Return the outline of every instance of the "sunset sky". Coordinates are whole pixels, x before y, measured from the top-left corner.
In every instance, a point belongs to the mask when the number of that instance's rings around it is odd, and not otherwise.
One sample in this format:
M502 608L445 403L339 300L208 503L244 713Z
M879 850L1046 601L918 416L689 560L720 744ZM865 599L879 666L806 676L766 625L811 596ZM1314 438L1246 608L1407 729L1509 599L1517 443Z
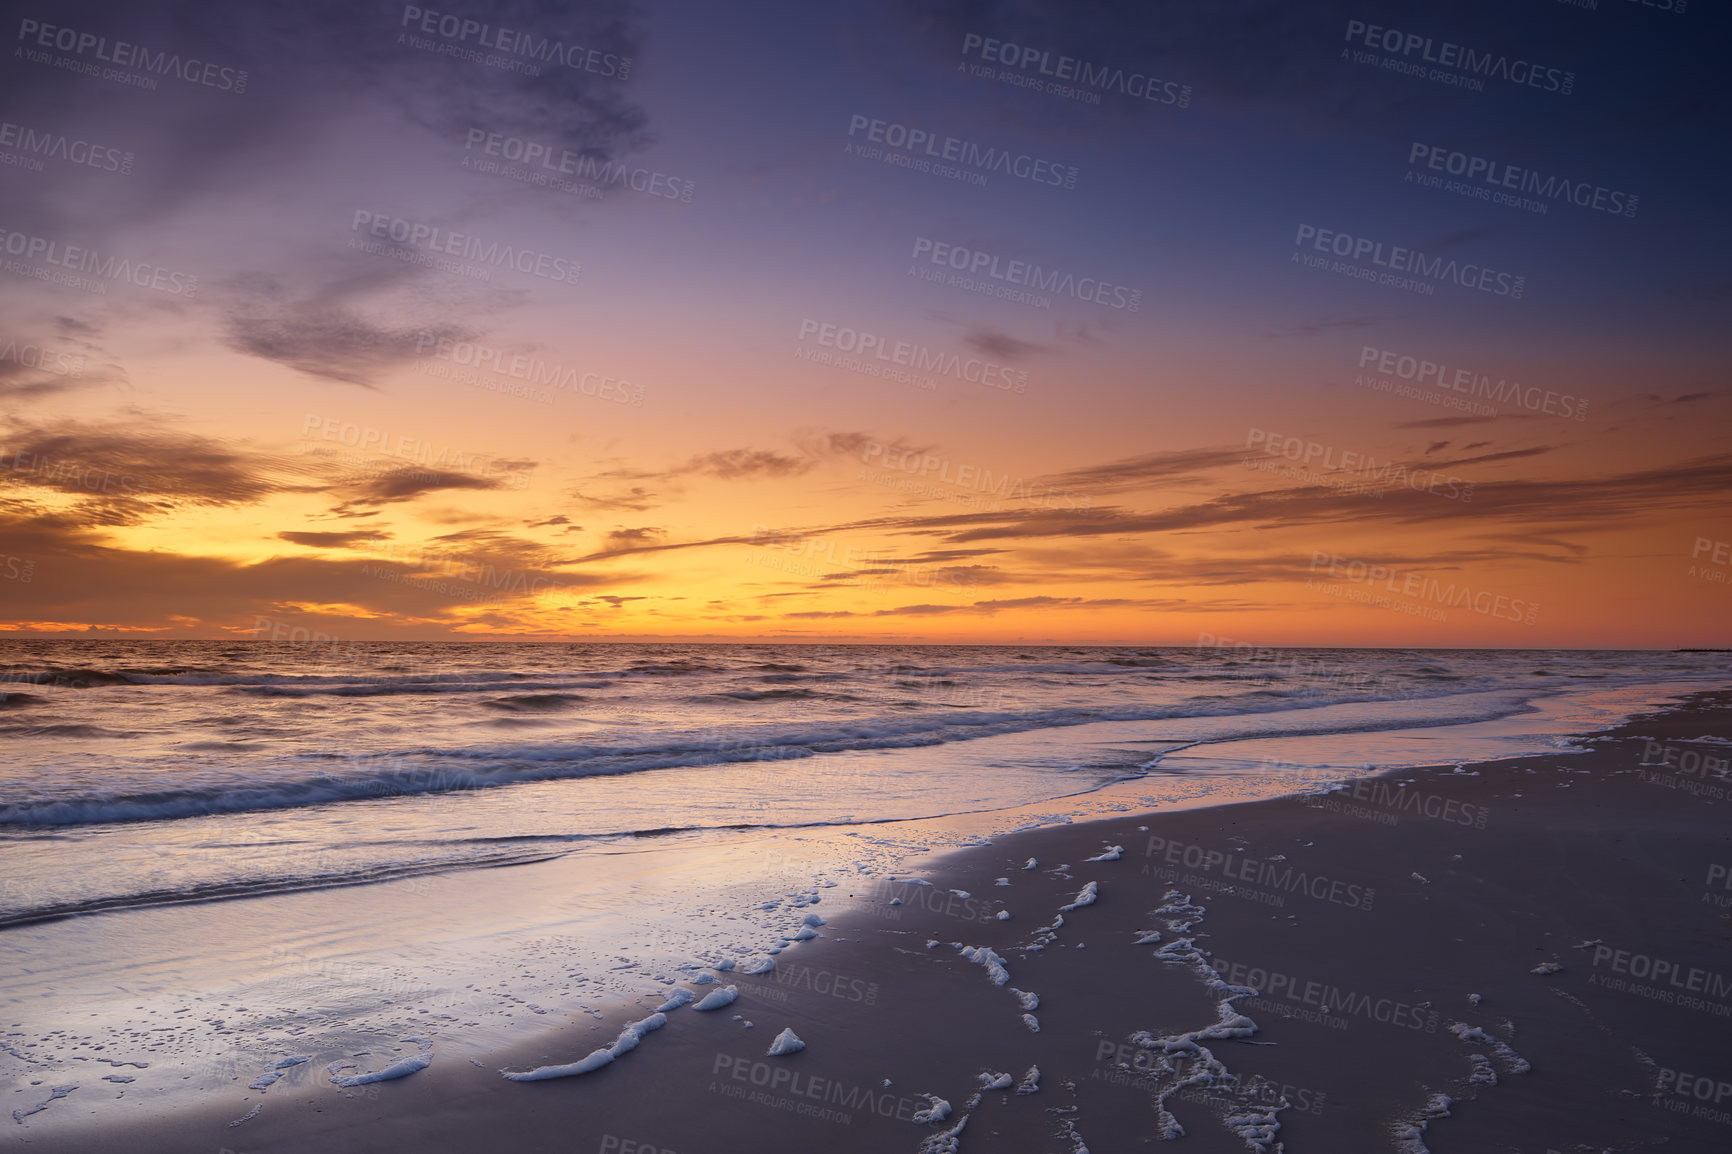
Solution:
M1452 4L692 3L86 3L9 3L0 138L0 628L15 636L557 640L627 638L1194 644L1203 633L1261 644L1670 647L1732 644L1732 341L1723 12L1620 0Z

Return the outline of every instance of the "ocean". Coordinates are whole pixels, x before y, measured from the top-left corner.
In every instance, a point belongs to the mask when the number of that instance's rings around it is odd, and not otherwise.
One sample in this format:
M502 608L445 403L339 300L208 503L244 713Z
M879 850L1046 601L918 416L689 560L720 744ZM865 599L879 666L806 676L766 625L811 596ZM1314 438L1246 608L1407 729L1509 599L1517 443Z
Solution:
M1125 812L1315 791L1365 771L1550 752L1668 696L1723 683L1724 654L1548 651L622 644L314 643L9 640L0 649L0 1074L23 1079L82 1059L184 1068L169 1094L211 1093L268 1073L274 1062L420 1037L472 1056L563 1015L594 1013L728 958L746 966L784 946L810 912L911 884L908 862L1016 829Z

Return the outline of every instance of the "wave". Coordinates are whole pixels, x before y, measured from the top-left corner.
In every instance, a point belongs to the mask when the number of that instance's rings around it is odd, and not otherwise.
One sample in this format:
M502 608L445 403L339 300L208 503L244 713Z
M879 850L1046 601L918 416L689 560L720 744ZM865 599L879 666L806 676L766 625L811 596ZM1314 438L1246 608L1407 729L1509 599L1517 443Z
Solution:
M132 685L160 685L215 686L260 684L321 684L354 682L365 677L361 671L343 674L275 674L266 672L225 670L186 666L131 667L121 666L110 669L50 665L0 667L0 681L77 688ZM406 673L400 678L385 678L380 681L403 680L429 682L483 680L508 681L530 676L510 671L453 671L444 673Z
M0 679L6 682L58 687L85 688L101 685L131 684L122 672L70 667L27 667L11 666L0 668Z
M363 885L461 869L494 868L546 861L569 853L571 849L534 847L444 859L351 868L336 872L238 879L59 902L0 911L0 930L95 913L197 903Z
M544 712L566 709L589 699L580 695L565 693L544 693L509 696L482 702L483 707L512 712Z
M632 673L662 676L676 676L710 672L729 672L728 668L703 662L682 660L670 662L637 662L628 667L627 671Z
M208 740L181 743L178 747L183 752L206 752L221 753L254 752L270 749L269 745L254 742L238 741Z
M1117 676L1196 664L1189 658L1135 655L1076 661L1025 661L977 665L917 665L898 663L887 668L866 666L850 670L817 670L800 663L758 661L734 666L691 660L633 662L619 667L534 671L479 669L426 672L427 667L384 663L324 674L303 674L189 665L90 667L47 664L0 666L0 683L6 682L80 689L153 685L251 688L328 686L354 693L369 685L387 691L398 686L478 685L513 681L586 679L604 684L613 679L637 677L681 677L708 674L760 674L762 680L872 677L884 673L918 676L922 681L955 676L1051 674Z
M738 689L721 691L698 698L706 701L727 700L746 701L800 700L857 701L861 699L853 695L830 693L804 688L789 688L785 689L755 690Z
M1184 708L1055 709L1015 712L924 713L660 734L589 740L415 748L359 753L302 753L248 767L240 778L128 792L121 790L33 798L0 804L0 826L58 826L148 821L309 806L708 765L775 761L860 750L919 748L996 735L1108 721L1148 721L1297 711L1320 704L1313 696L1264 690L1253 694L1195 700ZM1502 716L1523 710L1528 693L1497 693L1467 711L1475 718ZM1454 712L1434 723L1404 712L1401 725L1447 724L1464 720ZM1385 728L1387 720L1338 728Z
M502 688L501 679L476 680L467 675L454 679L421 679L358 681L353 678L311 685L293 683L261 682L234 684L227 689L228 693L266 697L368 697L443 694L453 695L496 692ZM609 681L559 679L543 681L514 681L510 688L553 693L573 689L611 689L616 683Z
M266 693L325 692L348 695L401 692L464 692L515 685L545 684L581 688L607 688L622 678L734 671L696 663L674 665L636 665L624 668L534 671L473 669L436 672L417 671L412 667L383 665L325 674L276 673L187 667L103 668L40 666L0 666L0 683L83 689L145 686L213 687Z
M124 739L140 736L139 731L114 730L95 725L66 723L62 724L13 725L0 726L0 737L32 738L51 737L91 738L98 739Z
M725 830L784 829L814 829L839 825L894 824L895 818L865 819L851 818L845 821L757 822L665 826L590 833L500 835L426 840L408 844L399 841L350 843L355 847L433 851L413 860L349 866L342 869L242 877L0 909L0 931L91 914L220 901L365 885L453 872L529 865L561 858L589 844L618 842L627 839L657 839ZM198 848L255 850L261 847L255 843L201 843ZM308 844L301 841L268 842L270 848Z

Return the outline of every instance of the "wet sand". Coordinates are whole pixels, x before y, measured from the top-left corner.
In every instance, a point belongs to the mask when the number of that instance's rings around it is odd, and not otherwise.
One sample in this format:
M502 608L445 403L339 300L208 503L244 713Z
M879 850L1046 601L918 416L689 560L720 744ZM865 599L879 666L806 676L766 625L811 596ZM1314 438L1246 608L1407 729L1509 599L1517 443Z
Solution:
M1563 1151L1732 1146L1732 833L1727 826L1732 694L1713 694L1666 714L1643 716L1594 740L1590 751L1362 778L1344 792L1029 830L934 860L919 884L861 890L862 908L838 915L842 892L826 891L820 936L785 948L770 974L716 974L741 992L733 1006L706 1014L679 1007L635 1049L593 1074L523 1084L454 1058L405 1079L343 1090L313 1063L249 1100L265 1108L237 1127L233 1105L164 1118L119 1135L17 1124L8 1136L28 1150L236 1151L582 1151L678 1154L812 1147L834 1150L1114 1151L1150 1148L1164 1129L1183 1128L1180 1150ZM578 1060L654 1009L650 1000L545 1032L498 1063L514 1070ZM807 1043L801 1052L772 1058L765 1051L785 1027ZM942 1120L915 1121L934 1099L949 1103ZM1238 1037L1197 1036L1223 1020ZM1061 914L1092 882L1096 899ZM1038 1090L1017 1092L1037 1066Z

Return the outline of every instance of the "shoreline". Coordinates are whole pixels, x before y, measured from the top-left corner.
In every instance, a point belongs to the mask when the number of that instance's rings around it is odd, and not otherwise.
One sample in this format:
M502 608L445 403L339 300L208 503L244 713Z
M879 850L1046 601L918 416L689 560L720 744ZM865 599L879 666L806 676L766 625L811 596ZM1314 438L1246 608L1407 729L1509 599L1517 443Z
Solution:
M931 858L898 907L878 897L782 951L767 975L717 974L741 991L735 1005L707 1015L680 1007L632 1053L593 1073L523 1086L455 1057L345 1099L319 1067L264 1093L259 1115L233 1128L242 1110L200 1110L129 1127L125 1146L143 1152L225 1147L237 1151L440 1149L715 1151L808 1140L847 1150L948 1148L942 1135L967 1116L958 1144L996 1150L1117 1149L1175 1123L1188 1131L1186 1150L1242 1150L1280 1100L1274 1140L1321 1148L1545 1151L1659 1134L1709 1142L1732 1135L1693 1098L1656 1089L1732 1081L1712 1042L1732 1014L1732 962L1718 967L1732 923L1732 887L1716 892L1714 866L1732 864L1732 836L1716 827L1706 760L1725 758L1732 733L1732 692L1695 694L1685 707L1639 717L1585 742L1588 751L1358 777L1344 791L1039 827ZM643 999L588 1023L559 1025L498 1054L509 1069L575 1061L654 1009ZM1198 1037L1223 1017L1210 972L1242 992L1232 1006L1258 1028L1244 1039ZM58 1133L15 1131L33 1150L73 1149L98 1133ZM808 1044L804 1052L773 1058L764 1052L785 1026ZM951 1104L943 1121L914 1123L929 1093ZM981 1089L981 1073L1010 1076L1010 1089ZM1017 1094L1030 1066L1040 1068L1039 1090ZM1637 979L1659 966L1663 976L1698 991ZM1061 913L1093 881L1097 900Z

